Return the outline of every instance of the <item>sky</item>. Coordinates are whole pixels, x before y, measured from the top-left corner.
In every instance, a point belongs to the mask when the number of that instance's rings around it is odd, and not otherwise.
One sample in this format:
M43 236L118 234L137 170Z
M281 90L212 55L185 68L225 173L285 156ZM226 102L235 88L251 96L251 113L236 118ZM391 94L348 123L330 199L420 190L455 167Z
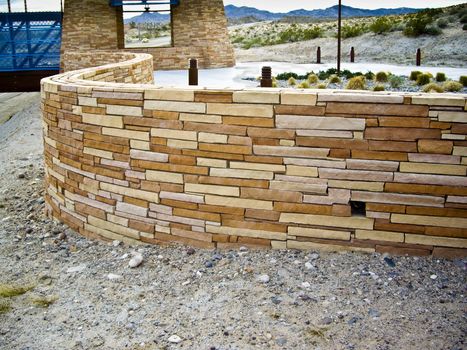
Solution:
M248 6L273 12L286 12L297 9L305 9L309 10L326 8L337 4L339 0L290 0L286 1L282 0L224 0L224 5L232 4L238 6ZM418 8L433 7L443 7L463 3L467 0L381 0L377 1L373 0L342 0L343 5L368 9L383 8L410 7ZM59 11L60 7L60 0L28 0L28 9L31 11ZM12 0L12 11L24 11L24 0ZM0 0L0 12L7 12L7 0Z

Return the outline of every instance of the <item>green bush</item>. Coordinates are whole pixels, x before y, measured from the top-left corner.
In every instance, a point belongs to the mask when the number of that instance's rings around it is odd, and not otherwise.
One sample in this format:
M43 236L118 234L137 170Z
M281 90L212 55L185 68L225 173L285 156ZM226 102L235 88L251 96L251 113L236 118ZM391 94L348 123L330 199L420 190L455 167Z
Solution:
M411 37L417 37L424 34L427 34L427 26L433 22L433 17L425 13L425 11L422 11L410 17L406 24L404 32L405 35Z
M285 72L277 75L276 78L278 80L287 80L291 77L293 77L295 79L299 79L299 78L298 74L291 72Z
M354 77L349 80L346 86L346 89L353 90L364 90L366 89L366 85L364 76L357 76L359 77Z
M295 86L297 83L295 78L294 77L290 77L288 80L288 85L293 86Z
M455 81L448 81L444 83L443 86L446 91L452 92L456 92L460 91L463 87L464 86L460 83Z
M435 83L429 83L423 88L423 92L427 93L434 92L438 93L442 93L444 92L444 88L441 86Z
M436 75L435 80L438 82L442 82L446 81L446 77L445 73L439 72Z
M419 86L425 85L429 83L430 83L430 76L428 74L424 73L423 73L419 75L418 76L416 81L417 85L421 85Z
M375 74L373 72L369 71L368 72L364 74L364 77L368 80L373 80L375 78Z
M392 25L389 20L385 17L380 17L374 21L370 26L369 29L376 34L382 34L390 31L392 27Z
M308 76L307 80L309 84L315 84L319 82L319 79L317 75L315 74L312 74L308 75Z
M362 25L356 24L354 25L346 25L342 26L341 33L341 35L343 39L360 36L364 33L366 29L365 25Z
M391 75L389 78L389 82L391 87L394 88L398 88L403 84L404 80L402 77L394 75Z
M410 74L409 79L413 81L416 81L419 75L423 74L422 73L421 71L412 71Z
M467 14L465 14L460 18L460 22L464 24L467 23Z
M426 34L434 36L439 35L443 32L442 31L439 27L433 26L428 26L426 29Z
M377 84L379 85L376 85L373 87L373 91L385 91L385 89L384 85L383 85Z
M304 81L300 83L297 87L298 88L304 89L308 89L310 88L310 84L306 81Z
M336 84L340 83L341 81L341 79L336 75L334 74L329 77L329 83Z
M375 80L378 82L387 82L388 80L388 76L386 72L381 72L383 71L376 73Z
M465 88L467 85L467 76L460 76L459 81Z
M438 27L441 28L446 28L448 25L448 20L441 18L442 19L438 19L437 24Z

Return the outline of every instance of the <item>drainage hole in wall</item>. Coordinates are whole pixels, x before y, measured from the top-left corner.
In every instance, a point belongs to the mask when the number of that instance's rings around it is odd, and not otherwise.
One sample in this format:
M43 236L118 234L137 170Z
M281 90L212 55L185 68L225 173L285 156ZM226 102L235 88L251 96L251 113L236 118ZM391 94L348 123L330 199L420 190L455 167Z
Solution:
M366 216L366 204L365 202L355 201L350 201L351 211L351 215L354 216Z

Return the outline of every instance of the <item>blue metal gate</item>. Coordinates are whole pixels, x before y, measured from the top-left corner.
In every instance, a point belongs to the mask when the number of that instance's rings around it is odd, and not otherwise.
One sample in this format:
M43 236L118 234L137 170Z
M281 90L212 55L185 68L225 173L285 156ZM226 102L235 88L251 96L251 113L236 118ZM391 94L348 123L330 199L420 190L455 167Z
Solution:
M0 13L0 72L30 71L47 70L58 70L60 65L61 28L62 20L62 12L30 12L28 13Z

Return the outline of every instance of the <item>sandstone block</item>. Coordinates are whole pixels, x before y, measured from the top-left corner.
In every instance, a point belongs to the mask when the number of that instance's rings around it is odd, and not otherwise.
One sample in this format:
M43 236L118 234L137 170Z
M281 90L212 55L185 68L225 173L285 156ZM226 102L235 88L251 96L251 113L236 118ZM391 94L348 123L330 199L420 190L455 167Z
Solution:
M309 203L326 205L339 204L348 204L350 199L350 190L344 189L337 189L329 188L327 196L305 195L303 199L303 203Z
M457 165L435 164L420 163L408 162L400 162L400 172L420 173L429 174L454 175L466 176L467 167L462 165Z
M455 156L440 154L425 154L413 153L409 153L408 155L408 159L410 162L427 163L433 163L456 164L460 164L461 160L459 156Z
M240 191L238 187L228 186L207 185L190 183L185 183L185 192L191 192L207 194L213 194L222 196L226 196L239 197Z
M199 142L214 143L227 143L227 135L210 133L200 132L198 136L199 140Z
M370 104L362 103L350 103L328 102L326 109L326 113L331 114L346 114L361 115L382 116L386 115L391 116L413 116L424 117L428 116L429 106L417 105L387 105L374 103Z
M116 209L116 210L134 215L143 217L147 217L148 211L148 209L146 208L123 202L117 202Z
M318 93L318 101L323 102L354 102L375 103L379 103L403 104L403 96L391 95L369 94L355 93L351 93L340 91L332 92Z
M329 153L329 149L323 148L316 148L298 147L276 146L264 146L254 145L253 148L254 154L259 155L276 156L297 157L326 158Z
M302 194L298 192L282 191L270 189L268 190L264 189L248 188L242 188L241 193L241 198L247 198L269 200L281 201L288 202L301 202L302 198Z
M235 169L211 168L210 171L210 176L227 177L232 178L255 179L262 179L269 180L273 179L274 174L270 171L261 171L253 170Z
M97 98L87 97L82 96L78 96L78 102L80 106L90 106L97 107Z
M101 182L99 187L103 190L111 193L118 194L134 198L146 200L153 203L158 203L159 201L158 194L156 193L135 189L116 185L108 183Z
M178 201L194 203L204 203L204 197L201 195L197 195L181 193L173 192L161 191L159 194L159 198L162 199L170 199Z
M183 149L197 149L198 147L198 143L195 141L189 141L181 140L169 139L167 142L167 146L172 148Z
M467 123L467 114L466 112L446 111L439 111L438 114L438 120L442 122L452 122L463 123Z
M432 185L455 186L459 186L463 187L467 186L467 179L464 175L463 177L459 176L432 175L420 174L399 173L395 173L394 178L394 182L409 183L419 184L424 185Z
M273 92L257 90L246 90L242 91L235 91L233 94L233 103L247 103L276 104L280 103L280 96L279 92Z
M312 242L306 242L290 240L287 240L287 249L311 250L326 251L330 252L353 251L367 252L370 253L374 252L376 250L373 248L359 247L347 245L329 244L318 243Z
M132 140L130 140L130 147L134 149L142 150L146 150L149 151L150 149L150 143L146 141Z
M130 151L130 157L134 159L138 159L151 161L158 162L168 162L168 154L162 153L144 151L136 150L137 149L133 149L131 150Z
M149 141L149 132L136 131L124 129L120 129L110 128L106 127L102 128L102 135L107 135L125 138L145 141Z
M187 90L178 88L176 89L163 88L161 89L153 89L149 90L149 89L145 90L144 95L144 100L159 100L180 101L188 101L186 102L194 101L194 90Z
M272 164L258 163L242 162L237 162L231 161L229 166L233 169L259 170L262 171L283 172L285 172L286 168L282 165Z
M341 131L319 130L296 130L297 137L298 136L318 137L339 138L350 138L348 139L354 138L353 133L350 131Z
M215 167L222 168L226 168L227 166L227 161L225 160L219 159L215 159L198 157L197 160L197 165L200 166Z
M113 159L113 153L111 152L101 150L88 147L84 147L83 152L85 154L89 154L98 157L110 159Z
M365 119L355 118L326 117L303 116L288 115L276 115L276 128L293 129L310 129L317 130L315 129L334 130L365 130Z
M350 231L342 231L322 229L315 229L311 228L297 227L289 226L288 233L290 235L296 236L307 237L326 239L346 240L350 240Z
M351 199L356 201L369 202L391 204L414 205L436 207L443 207L444 203L444 197L426 196L408 194L388 193L378 192L374 192L352 191Z
M398 170L399 166L399 162L389 161L368 160L350 159L346 159L347 169L366 170L372 170L393 172Z
M218 226L206 225L206 231L208 232L233 236L251 237L258 238L278 240L285 241L288 234L281 232L267 231L243 228L239 228L223 226Z
M197 139L197 134L195 131L175 130L170 129L152 128L151 131L151 136L155 137L159 137L171 139L185 140L196 141Z
M392 128L368 127L365 131L365 139L372 140L382 140L389 141L387 140L402 141L415 141L419 139L440 139L441 134L439 129L408 128Z
M314 167L310 167L291 165L287 165L286 175L291 176L298 176L313 177L317 177L318 175L318 168Z
M409 215L400 214L391 214L391 222L398 223L416 225L431 226L442 227L463 228L467 228L467 218L442 217L436 216Z
M92 216L88 216L88 223L93 226L115 233L128 237L135 239L140 239L139 232L133 229L126 227L107 221Z
M107 114L121 115L124 116L142 116L142 108L140 107L127 106L115 105L107 105Z
M298 105L315 106L317 101L317 93L302 92L282 91L281 94L281 104L288 105Z
M451 154L453 147L453 143L452 141L430 140L419 140L418 143L418 152L421 153L444 154Z
M160 171L150 170L146 170L146 179L150 181L164 182L173 183L183 184L183 175L178 173Z
M467 147L461 146L454 146L453 151L453 155L462 156L467 156Z
M214 114L231 116L250 117L272 118L274 113L272 105L243 104L231 104L211 103L207 103L207 114Z
M352 228L369 229L369 230L373 229L374 221L375 220L367 218L361 217L337 217L325 215L300 214L290 213L282 213L280 217L280 222L289 222L299 224L332 227Z
M387 231L369 230L363 230L357 229L355 235L356 239L369 240L382 241L397 242L404 243L404 233Z
M327 189L327 184L313 184L301 182L279 181L270 181L270 188L276 190L293 191L297 191L307 193L313 193L322 194L326 193Z
M354 170L331 169L323 168L319 170L319 177L322 178L332 179L351 180L357 180L365 179L365 181L393 181L393 172L374 171Z
M273 209L273 205L271 201L267 201L250 199L235 198L210 195L205 195L205 203L211 205L215 205L230 207L245 208L256 209L271 210Z
M422 104L420 105L441 106L453 106L463 107L465 103L465 99L461 97L441 97L435 96L437 97L427 96L412 96L412 104L417 105Z
M360 190L371 191L382 192L384 189L384 182L376 182L356 181L334 180L329 180L327 185L331 188L341 188L353 190Z
M106 115L88 114L84 113L82 117L83 124L84 123L109 127L118 128L123 128L123 118L119 116Z
M467 239L444 237L429 236L413 234L406 234L405 238L405 242L409 244L417 244L433 246L451 247L458 248L467 248Z
M206 104L197 102L182 102L168 101L164 101L144 100L144 109L152 110L167 111L181 112L190 113L206 113Z
M222 122L222 117L219 115L198 114L197 114L184 113L180 113L179 121L189 121L193 122L206 123L221 124Z

